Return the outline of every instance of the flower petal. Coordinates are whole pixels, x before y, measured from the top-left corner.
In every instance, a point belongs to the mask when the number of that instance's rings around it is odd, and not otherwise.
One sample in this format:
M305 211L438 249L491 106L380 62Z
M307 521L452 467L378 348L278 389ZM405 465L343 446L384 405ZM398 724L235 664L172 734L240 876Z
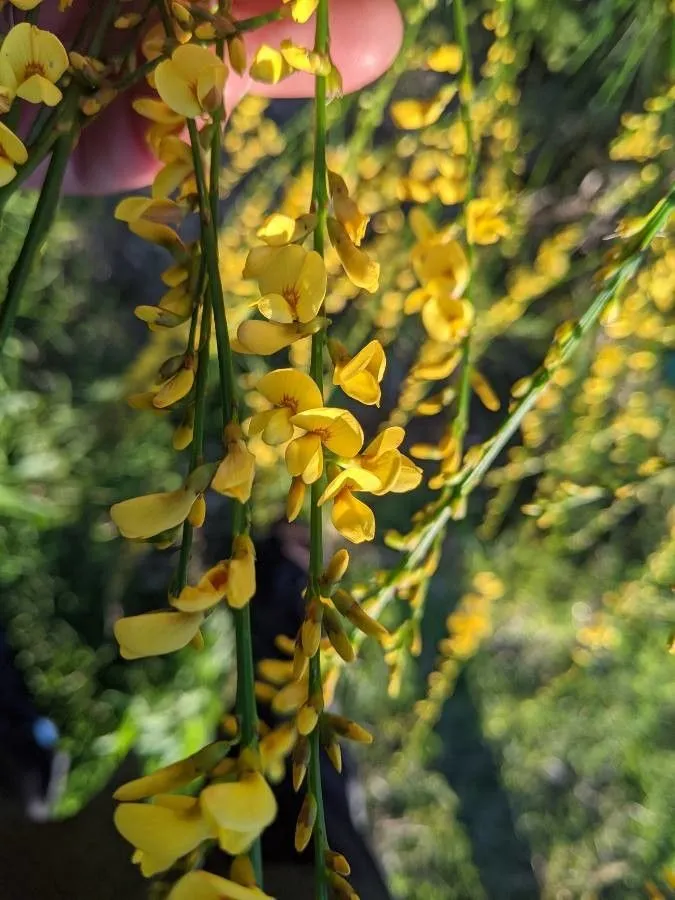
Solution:
M175 798L191 802L182 804L182 808L171 808L159 803L123 803L115 810L114 819L116 828L127 841L144 852L160 859L168 859L174 861L192 851L214 833L202 813L197 800L187 797Z
M114 625L114 634L120 646L121 655L127 659L135 659L167 654L184 648L197 634L204 617L202 612L187 613L178 611L161 611L118 619Z
M294 477L302 476L304 482L308 484L314 483L320 477L323 470L323 456L321 439L317 434L309 433L291 441L286 449L285 458L287 468L290 474Z
M264 356L273 354L306 336L295 324L291 325L259 320L247 320L240 325L236 335L245 353L253 353ZM238 352L242 351L237 348Z
M322 407L322 397L321 392L312 378L307 374L296 369L285 368L272 371L261 377L256 384L256 390L275 406L285 406L292 410L293 414L309 409Z
M239 831L256 831L260 833L274 820L277 810L277 803L271 788L265 778L259 772L249 772L242 775L237 781L210 785L201 792L199 800L201 806L219 827Z
M152 494L130 499L113 505L110 511L111 517L122 535L130 540L144 540L176 527L185 521L198 493L184 489L176 491Z
M337 495L334 501L331 517L333 524L340 534L354 543L360 543L373 540L375 533L375 518L373 512L368 506L353 495L350 490L346 488Z
M257 887L251 888L202 870L194 870L184 875L173 887L167 900L225 900L274 900L269 895L265 894Z

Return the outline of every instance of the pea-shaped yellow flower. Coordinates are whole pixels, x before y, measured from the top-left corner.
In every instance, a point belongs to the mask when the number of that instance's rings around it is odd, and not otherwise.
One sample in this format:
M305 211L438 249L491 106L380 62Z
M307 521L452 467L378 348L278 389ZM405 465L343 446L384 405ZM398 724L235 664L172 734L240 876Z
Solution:
M153 803L123 803L115 810L114 819L116 828L124 838L136 848L135 860L140 863L142 873L147 877L170 868L177 860L196 849L202 842L215 837L215 829L203 812L197 798L167 794L155 797Z
M506 221L499 215L500 207L491 200L486 198L477 198L467 203L466 216L466 227L467 239L470 244L488 245L496 243L500 238L506 236L509 231Z
M13 180L16 175L16 164L22 165L27 161L28 155L25 147L22 142L4 123L0 122L0 188Z
M474 320L474 310L472 304L468 301L442 294L438 296L431 296L422 309L422 322L430 337L437 341L449 344L455 344L461 341L468 333Z
M256 81L266 84L275 84L291 75L293 70L291 66L284 58L279 50L263 43L257 50L249 69L250 76Z
M60 101L63 95L56 84L68 67L69 63L68 55L61 41L53 34L24 21L10 29L0 48L0 83L14 95L33 103L44 103L49 106L56 106Z
M206 48L195 44L184 44L175 49L171 58L160 63L155 72L155 85L162 100L175 112L187 118L195 118L201 116L206 112L213 112L222 103L223 93L228 74L227 66Z
M360 543L373 540L375 533L375 518L371 508L355 496L355 492L362 491L372 492L378 489L380 482L376 475L354 466L338 474L329 484L319 500L320 506L332 499L331 519L336 530L352 543Z
M254 544L248 534L236 535L233 541L232 556L229 562L229 576L226 593L227 602L232 608L241 609L251 600L256 591L255 552Z
M323 473L323 446L342 457L351 458L359 452L363 443L363 432L358 422L352 414L346 410L334 408L309 409L292 417L291 423L304 430L305 434L292 440L287 447L285 457L287 469L292 476L299 477L307 484L313 484Z
M386 368L386 359L383 347L378 340L373 340L356 353L354 357L350 357L345 348L336 341L329 341L331 355L334 363L333 384L340 386L347 395L366 405L380 405L381 391L380 385Z
M271 788L262 774L256 771L242 772L235 781L209 785L201 793L199 799L201 807L205 814L217 828L219 842L222 849L234 855L245 852L274 819L277 811L277 803Z
M159 611L118 619L114 626L114 633L120 647L120 653L122 657L129 660L168 654L183 648L194 641L197 646L201 645L200 627L203 621L203 612L188 613L177 611Z
M251 494L255 473L255 456L248 450L239 425L232 423L225 430L225 437L227 448L226 456L221 462L216 472L211 485L217 492L237 500L241 503L247 502Z
M229 560L219 562L204 574L196 585L186 585L176 597L171 597L170 602L172 606L181 611L191 613L205 611L216 605L225 598L228 588L230 571Z
M263 376L256 384L256 390L261 394L273 405L272 409L256 413L250 420L248 431L251 436L261 433L263 438L268 444L275 445L283 443L293 438L294 429L290 419L298 413L323 406L323 400L320 390L310 376L295 369L288 368L273 371Z
M434 71L456 74L460 72L463 60L463 52L459 45L450 43L441 45L430 53L426 61L427 66Z
M376 476L380 482L380 486L370 491L378 496L390 492L401 493L415 489L420 484L422 477L422 469L416 465L398 449L405 436L404 429L399 426L391 426L382 430L367 446L357 461L364 470Z
M258 887L250 887L202 870L195 870L189 872L177 881L168 896L168 900L226 900L268 900L274 900L270 896L261 891Z
M443 293L455 298L462 296L467 286L470 275L470 270L467 257L460 243L454 240L431 240L418 243L413 249L411 256L414 271L420 283L428 287L432 293Z
M258 301L258 308L265 318L277 323L288 324L296 322L307 323L315 318L325 297L327 281L326 269L322 258L316 251L309 251L298 245L292 244L281 248L274 254L270 265L264 268L257 278L262 297Z

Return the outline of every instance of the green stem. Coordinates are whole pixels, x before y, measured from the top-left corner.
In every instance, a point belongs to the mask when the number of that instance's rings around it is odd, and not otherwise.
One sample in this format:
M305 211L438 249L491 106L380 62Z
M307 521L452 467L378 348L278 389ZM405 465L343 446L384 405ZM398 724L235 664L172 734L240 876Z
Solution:
M312 207L317 216L317 223L314 235L314 248L320 255L324 256L328 200L326 157L327 129L327 86L325 77L315 77L315 121ZM320 730L318 724L309 736L310 756L308 771L308 789L315 801L317 813L313 833L313 841L315 862L316 900L328 900L325 857L328 847L321 770ZM319 502L323 487L323 478L311 485L310 512L310 551L308 603L320 594L320 580L323 567L323 512ZM315 51L323 55L329 53L329 29L328 0L319 0L316 16ZM326 333L322 330L312 337L310 373L323 397L323 361ZM321 658L319 650L309 661L309 696L314 697L322 694ZM323 307L318 314L323 315Z
M477 158L471 114L471 105L474 93L471 48L468 33L464 0L453 0L453 8L455 35L462 50L462 67L460 73L460 113L465 129L467 145L467 190L464 202L464 217L466 226L468 204L475 198L475 188L477 165ZM462 342L462 357L458 396L458 405L457 414L453 423L453 432L458 448L458 453L462 453L464 440L468 427L471 393L471 344L473 327ZM469 276L466 290L467 296L471 300L472 286L475 263L474 247L467 239L467 256L469 268Z
M199 133L194 120L187 120L193 156L200 208L202 250L208 275L208 285L216 335L223 421L224 426L237 419L236 386L220 273L218 246L219 182L220 178L222 107L212 115L211 159L208 186L199 141ZM258 730L250 609L248 605L242 609L233 611L235 631L237 676L237 709L240 721L242 747L253 747L257 746ZM245 505L234 501L233 536L241 535L247 526ZM258 885L262 885L262 859L260 842L256 840L249 852ZM218 52L222 54L224 48L219 43Z
M196 123L193 119L188 119L188 126L198 191L201 222L201 233L202 251L205 257L208 275L208 285L213 312L217 344L221 394L224 427L232 421L235 415L234 392L234 371L219 266L217 226L213 211L214 205L207 184L205 170L199 140L199 133ZM210 167L213 175L213 159ZM221 148L218 143L218 155Z
M204 300L202 307L202 318L200 332L197 370L195 389L193 434L188 471L191 472L203 462L206 401L210 352L211 314L209 300ZM178 565L173 587L174 592L178 594L186 585L193 538L193 527L187 520L184 524ZM196 322L200 299L203 295L205 278L199 278L194 320ZM188 338L188 351L193 344Z
M74 139L74 132L58 138L38 201L19 255L9 275L4 303L0 309L0 353L13 329L21 298L35 259L52 224L59 204L61 187Z

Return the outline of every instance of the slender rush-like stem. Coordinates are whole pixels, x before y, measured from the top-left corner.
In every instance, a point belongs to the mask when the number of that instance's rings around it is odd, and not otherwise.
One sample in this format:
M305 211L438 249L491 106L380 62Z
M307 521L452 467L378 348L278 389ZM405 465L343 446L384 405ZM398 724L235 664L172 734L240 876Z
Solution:
M195 120L187 120L194 164L200 210L202 251L207 269L209 295L213 313L218 355L221 401L224 427L237 419L236 384L219 267L218 234L217 226L219 210L218 186L220 177L222 109L218 109L212 116L211 158L208 185L201 153L199 132ZM258 729L250 612L248 605L242 609L233 611L235 630L237 677L237 710L240 722L242 747L255 747L257 743ZM241 534L246 530L246 513L244 504L234 501L233 536ZM260 841L255 841L249 852L258 885L262 885L262 860ZM221 45L217 52L224 52Z
M327 90L326 77L317 76L315 82L315 122L312 206L317 218L314 236L314 249L323 257L325 250L325 236L328 200L326 158L327 120L326 116ZM321 753L319 725L309 735L310 757L308 772L308 789L315 801L317 813L313 833L313 841L315 861L316 900L328 900L325 857L328 847L321 773ZM323 487L323 478L311 485L310 508L310 551L308 603L320 595L320 579L323 567L323 514L319 502ZM322 330L312 336L310 373L323 397L323 359L326 333ZM328 0L319 0L316 19L315 51L323 55L329 53L329 29ZM322 694L322 682L320 649L309 661L309 697L315 697Z
M453 0L453 11L455 36L462 50L462 65L459 78L460 115L465 129L467 162L467 179L466 196L464 202L464 218L466 223L468 204L474 199L477 164L477 158L471 114L471 107L474 91L471 50L467 26L464 0ZM472 329L462 342L462 358L458 394L458 405L457 412L453 425L453 435L457 444L457 453L461 455L468 424L471 394L471 349ZM470 301L471 296L475 259L474 249L471 242L467 240L467 255L469 267L469 276L466 290Z
M9 275L5 298L0 310L0 353L13 329L21 298L36 256L53 222L59 203L62 182L74 140L74 134L70 133L59 138L56 144L38 201L19 255Z
M203 462L206 401L210 352L211 318L210 302L204 298L201 307L202 313L195 385L193 436L191 446L189 465L190 473ZM173 587L177 595L186 585L193 538L193 527L187 520L184 524L178 565ZM197 295L193 320L196 324L201 299L204 293L205 279L200 272L197 290ZM192 346L188 340L188 349Z
M208 276L208 286L213 312L216 337L217 341L223 422L224 427L231 422L235 416L234 389L234 372L218 259L218 246L217 225L214 218L213 205L207 181L201 150L199 133L196 123L193 119L188 119L188 127L198 192L201 221L201 233L202 251L206 261Z

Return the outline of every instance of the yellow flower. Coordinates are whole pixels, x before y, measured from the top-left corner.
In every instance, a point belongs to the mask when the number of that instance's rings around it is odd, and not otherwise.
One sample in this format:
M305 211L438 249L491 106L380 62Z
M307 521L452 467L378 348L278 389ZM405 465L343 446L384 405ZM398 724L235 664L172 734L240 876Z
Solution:
M115 218L128 224L129 230L143 239L158 244L176 255L181 255L185 253L185 246L176 231L171 226L180 222L185 214L185 208L173 200L165 199L154 199L143 197L129 197L120 202L115 209Z
M241 773L235 781L211 784L202 791L199 798L200 805L206 816L213 822L217 829L219 842L222 849L234 855L245 852L274 819L277 811L276 799L267 781L258 771L247 771Z
M339 174L328 170L328 182L336 218L344 227L350 239L358 247L364 236L370 217L362 214L354 200L350 198L346 183Z
M241 429L239 425L232 423L225 428L225 438L227 445L227 452L225 457L219 465L211 485L217 492L235 499L242 503L247 502L250 497L255 474L255 457L248 449L242 435Z
M275 84L292 74L292 69L279 50L263 43L258 48L250 66L249 73L254 80L265 84Z
M326 323L325 319L318 317L305 324L300 323L284 324L275 322L255 320L244 321L238 328L236 340L231 342L233 348L236 352L263 355L272 355L298 341L315 333L325 327Z
M445 44L440 46L430 53L426 61L428 67L434 71L456 74L461 70L463 58L463 54L460 46L456 44Z
M27 160L28 156L26 148L22 142L4 123L0 122L0 188L13 180L16 175L16 164L23 165Z
M307 22L314 13L318 5L318 0L281 0L285 4L290 4L290 12L291 16L295 22L302 23Z
M224 599L228 588L230 573L230 562L226 560L218 563L207 571L198 582L196 586L186 585L177 597L170 598L171 605L184 612L200 612L211 608Z
M117 204L114 213L116 219L131 224L141 219L153 224L168 225L177 225L181 223L187 211L186 207L172 200L163 198L151 198L139 196L132 196L124 199Z
M233 541L232 557L229 562L229 578L227 586L226 596L228 603L232 608L240 609L248 603L255 593L256 587L255 560L255 550L253 542L248 534L236 535Z
M130 499L113 505L110 512L112 519L122 535L129 540L146 540L177 527L185 521L199 493L187 488L183 488L176 491L152 494Z
M457 90L454 85L444 85L435 97L427 100L415 99L407 99L394 102L391 107L391 117L398 128L409 130L417 130L428 127L438 121L450 101L454 96Z
M419 281L433 293L444 293L454 298L462 296L469 281L470 270L465 252L459 242L441 236L438 241L433 238L418 244L414 247L411 256L414 271Z
M348 470L341 472L328 484L319 501L320 506L329 500L333 500L331 519L334 526L342 536L354 543L360 543L373 540L375 533L375 518L371 509L354 495L355 491L372 491L378 487L380 482L377 476L357 467L350 467Z
M291 69L308 73L313 75L326 76L331 72L332 64L328 56L295 44L289 39L281 40L280 49L281 55Z
M295 369L288 368L276 370L268 373L257 382L255 389L274 405L272 409L257 413L250 420L248 431L249 435L255 435L261 432L264 440L269 444L274 445L284 443L292 438L294 429L290 419L299 412L320 407L324 404L321 392L310 376Z
M17 8L21 10L26 11L34 9L43 1L41 0L11 0L12 5Z
M206 48L195 44L187 44L176 47L171 58L160 63L155 72L155 84L161 99L174 111L187 118L195 118L217 109L222 103L225 84L228 74L227 66Z
M156 331L168 328L173 328L188 320L191 316L193 309L193 298L185 283L181 283L165 293L157 306L142 305L135 307L134 314L142 321L147 323L151 331Z
M363 443L363 430L352 414L345 410L333 408L317 408L298 413L291 418L291 423L305 430L306 434L292 440L287 447L285 456L287 469L293 477L301 476L306 485L317 481L323 471L323 446L340 456L350 458L357 454Z
M307 213L295 219L290 216L279 213L274 213L265 219L262 226L256 231L257 236L269 246L280 246L304 240L316 226L317 218L315 214Z
M325 297L327 280L326 268L321 256L316 251L308 251L296 244L281 247L274 256L273 263L262 271L257 278L262 297L258 300L258 308L266 319L283 324L288 324L296 322L307 323L315 318Z
M474 199L468 203L466 211L466 229L467 239L470 244L476 244L487 245L496 243L500 238L508 234L509 230L506 221L499 215L500 209L491 199Z
M119 644L122 657L126 659L135 659L168 654L183 648L193 641L200 643L199 630L203 620L202 612L188 613L177 611L159 611L118 619L114 625L114 634Z
M158 795L152 803L122 803L116 810L114 816L115 825L120 834L141 853L135 857L140 862L142 873L147 877L167 869L180 858L195 850L201 843L215 836L215 830L201 810L199 802L196 798L170 795Z
M343 346L336 341L329 341L331 355L334 361L333 384L340 386L347 395L366 405L375 405L379 406L381 397L380 383L383 377L386 366L386 359L383 347L378 340L373 340L350 358Z
M188 395L192 389L195 380L194 359L187 356L178 370L161 384L153 399L153 405L159 409L164 409L174 405Z
M468 333L474 320L474 310L472 305L468 300L454 299L451 295L431 296L422 309L422 321L428 333L434 340L450 344L459 343Z
M373 494L380 495L390 492L400 493L412 490L418 486L422 477L422 470L398 450L405 436L404 430L399 426L391 426L384 429L371 441L357 461L364 470L379 478L380 486L374 489L370 489Z
M270 896L262 892L259 888L247 886L202 870L195 870L187 873L176 882L168 896L167 900L274 900Z
M150 124L145 135L147 142L157 157L164 139L170 136L176 138L185 128L185 117L177 113L161 100L149 97L143 97L133 100L132 105L135 112L149 120Z
M10 29L0 48L0 83L13 94L32 103L44 103L49 106L56 106L60 101L63 95L56 84L68 67L69 63L68 55L61 41L53 34L24 21Z
M380 265L364 251L355 245L343 225L336 219L329 217L327 223L328 232L332 244L348 277L353 284L371 293L375 293L379 287Z

